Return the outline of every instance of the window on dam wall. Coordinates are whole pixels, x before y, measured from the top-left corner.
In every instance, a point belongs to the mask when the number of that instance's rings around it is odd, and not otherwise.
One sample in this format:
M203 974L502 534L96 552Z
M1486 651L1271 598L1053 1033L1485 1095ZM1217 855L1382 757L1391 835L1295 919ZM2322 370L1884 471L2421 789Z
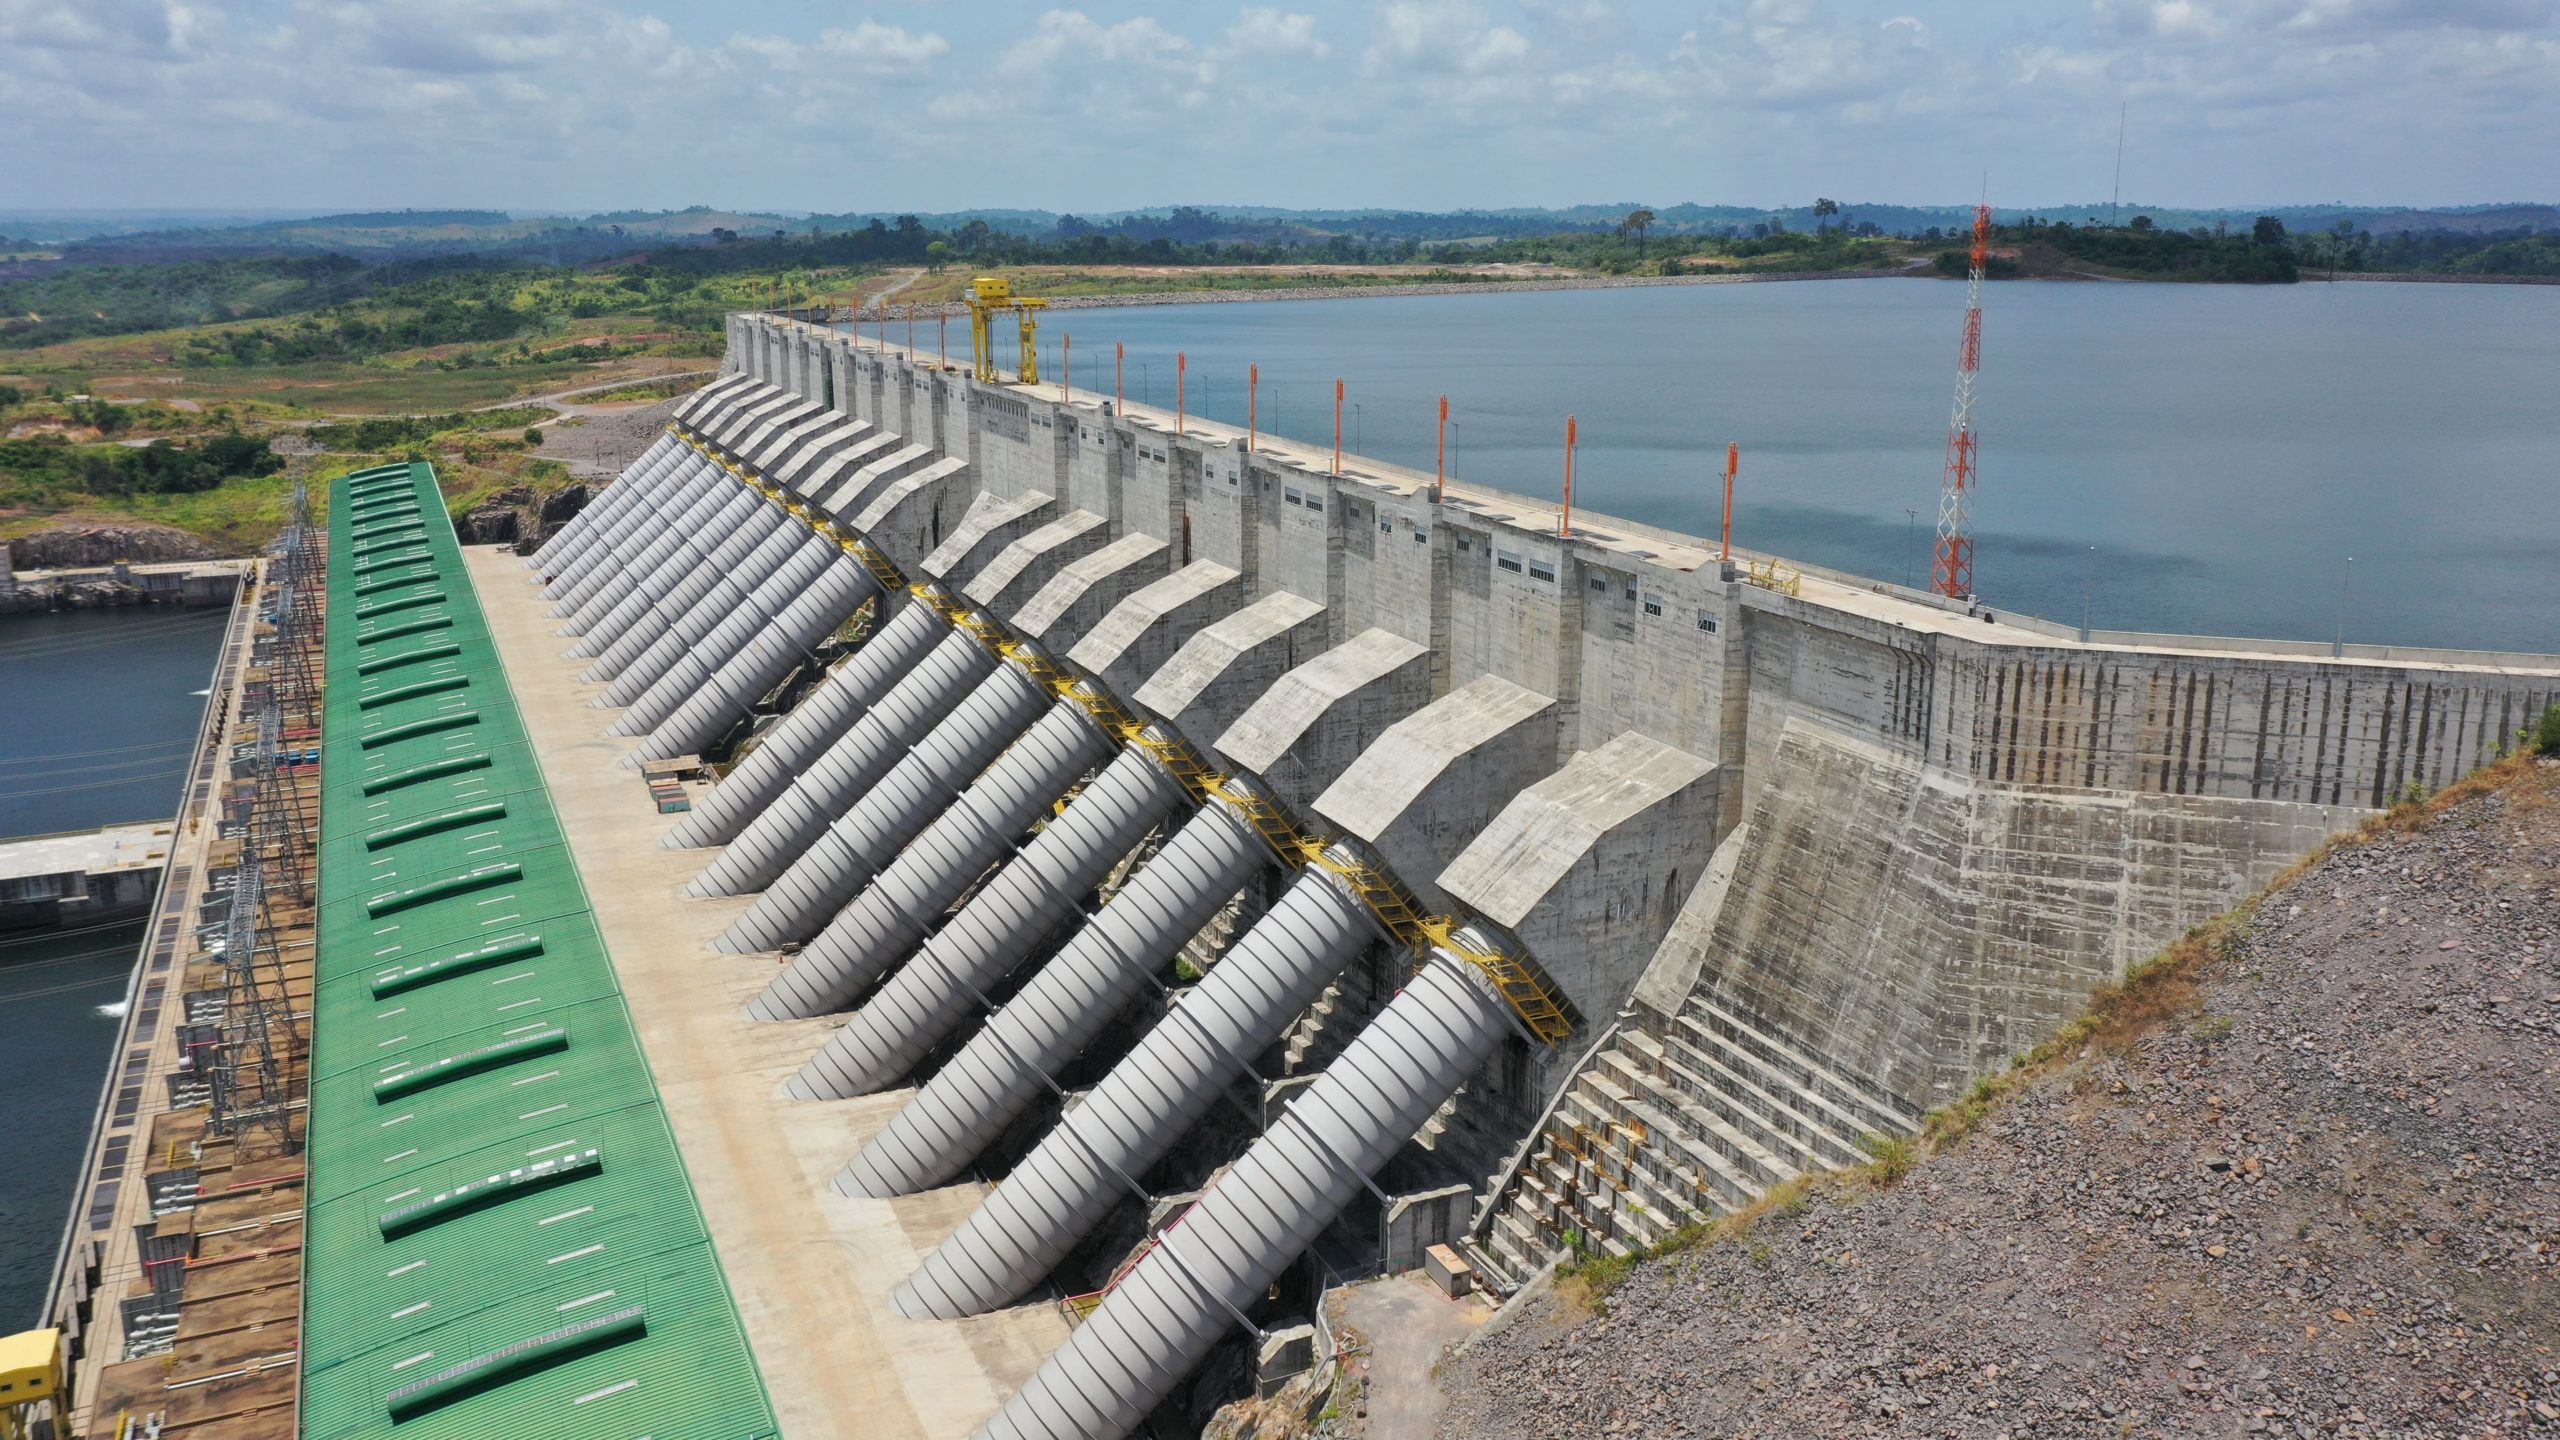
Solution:
M1027 441L1030 422L1029 408L1026 402L1011 397L981 393L979 404L982 421L989 430L1001 437L1019 441Z

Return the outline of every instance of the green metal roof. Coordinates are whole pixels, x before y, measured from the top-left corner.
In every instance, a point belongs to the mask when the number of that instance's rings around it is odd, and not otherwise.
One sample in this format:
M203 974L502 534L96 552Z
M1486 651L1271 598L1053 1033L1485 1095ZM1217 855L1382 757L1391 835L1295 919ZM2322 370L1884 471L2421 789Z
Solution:
M488 1437L772 1437L778 1430L589 905L426 464L357 471L333 487L304 1299L302 1433L311 1440L398 1435L404 1440L484 1440Z

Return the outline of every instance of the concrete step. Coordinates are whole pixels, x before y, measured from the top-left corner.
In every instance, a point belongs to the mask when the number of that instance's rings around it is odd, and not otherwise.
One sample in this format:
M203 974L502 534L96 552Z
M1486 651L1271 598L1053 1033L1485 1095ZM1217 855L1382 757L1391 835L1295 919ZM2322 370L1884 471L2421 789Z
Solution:
M1618 1112L1643 1122L1657 1143L1679 1144L1726 1204L1743 1204L1798 1173L1791 1166L1718 1117L1671 1091L1651 1089L1660 1082L1638 1075L1634 1083L1650 1093L1643 1100L1608 1077L1589 1076L1591 1085L1605 1088Z
M1691 1099L1726 1115L1729 1121L1758 1128L1769 1146L1801 1169L1811 1170L1856 1163L1866 1158L1854 1135L1838 1125L1838 1117L1815 1104L1803 1092L1773 1087L1777 1080L1764 1069L1755 1077L1734 1067L1750 1063L1728 1047L1712 1047L1712 1038L1682 1027L1666 1041L1660 1073Z
M1465 1092L1461 1090L1455 1093L1423 1121L1416 1134L1416 1142L1424 1148L1437 1153L1442 1147L1442 1142L1458 1116L1459 1102Z
M1850 1128L1860 1134L1878 1131L1906 1134L1916 1131L1921 1117L1877 1085L1861 1080L1814 1059L1793 1044L1748 1023L1717 1004L1693 993L1687 1000L1681 1019L1696 1018L1701 1024L1764 1063L1788 1075L1799 1088L1809 1091L1848 1116Z
M1520 1217L1506 1212L1497 1216L1493 1226L1486 1236L1490 1251L1507 1272L1524 1280L1540 1269L1553 1254L1556 1246Z
M1328 985L1291 1026L1287 1033L1284 1050L1286 1073L1296 1075L1321 1065L1337 1047L1329 1044L1341 1001L1341 987L1336 983Z
M1578 1234L1585 1249L1614 1255L1653 1245L1683 1225L1753 1201L1805 1170L1864 1159L1857 1136L1902 1120L1888 1100L1709 1004L1694 1003L1666 1037L1628 1028L1614 1045L1588 1059L1558 1097L1542 1136L1510 1180L1480 1239L1527 1275Z
M1741 1044L1707 1018L1685 1013L1674 1022L1671 1039L1712 1060L1716 1065L1765 1095L1784 1097L1787 1104L1816 1130L1851 1138L1882 1130L1888 1133L1909 1133L1898 1121L1872 1106L1842 1104L1837 1085L1806 1081L1800 1070L1746 1043Z
M1797 1169L1713 1112L1653 1079L1646 1079L1646 1097L1635 1102L1650 1123L1680 1140L1721 1204L1747 1204L1797 1176Z

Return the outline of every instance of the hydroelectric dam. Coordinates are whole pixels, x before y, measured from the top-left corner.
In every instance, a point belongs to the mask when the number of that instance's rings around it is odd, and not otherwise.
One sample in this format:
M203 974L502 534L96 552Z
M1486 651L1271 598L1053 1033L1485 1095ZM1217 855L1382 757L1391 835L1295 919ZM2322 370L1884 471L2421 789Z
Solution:
M2101 985L2369 812L2469 771L2560 696L2560 658L2086 632L1631 524L1468 485L1055 386L987 382L906 349L778 315L733 315L722 375L679 404L667 432L530 560L453 543L423 465L360 473L333 490L301 1425L305 1435L1110 1437L1162 1428L1304 1365L1328 1285L1449 1255L1498 1293L1521 1286L1569 1244L1621 1254L1897 1133L2056 1030ZM664 814L643 775L702 755L718 777Z

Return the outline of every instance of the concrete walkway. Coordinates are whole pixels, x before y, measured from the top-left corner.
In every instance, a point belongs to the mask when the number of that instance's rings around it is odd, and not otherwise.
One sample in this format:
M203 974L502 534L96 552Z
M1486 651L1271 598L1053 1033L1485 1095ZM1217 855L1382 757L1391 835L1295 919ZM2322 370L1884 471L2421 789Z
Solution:
M1411 1272L1336 1291L1336 1313L1366 1343L1366 1440L1434 1440L1444 1397L1432 1371L1447 1348L1474 1333L1491 1314L1481 1300L1446 1298L1421 1272Z
M966 1185L893 1201L854 1200L832 1192L830 1177L907 1097L903 1091L826 1104L785 1100L779 1088L821 1042L830 1020L777 1024L748 1020L742 1006L771 978L772 958L720 954L708 943L747 902L685 898L679 890L712 853L659 848L673 818L658 816L637 774L615 764L632 741L601 736L610 716L586 703L601 687L579 682L529 573L513 553L475 545L463 552L600 924L784 1433L793 1440L860 1436L864 1440L957 1440L986 1418L1066 1334L1055 1308L1037 1304L954 1324L908 1321L890 1306L892 1288L975 1207L981 1187Z

